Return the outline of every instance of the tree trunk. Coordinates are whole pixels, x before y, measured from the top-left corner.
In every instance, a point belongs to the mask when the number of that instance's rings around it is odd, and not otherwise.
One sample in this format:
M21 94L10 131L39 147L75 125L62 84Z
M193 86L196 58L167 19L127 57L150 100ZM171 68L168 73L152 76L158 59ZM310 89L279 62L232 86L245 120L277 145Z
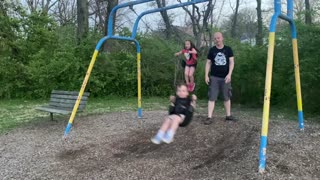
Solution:
M168 39L172 36L173 32L169 16L168 17L167 11L162 11L160 12L163 20L165 24L166 30L165 29L166 37ZM156 0L156 1L158 8L165 7L166 5L166 1L164 0Z
M109 34L108 33L108 22L110 13L115 6L118 5L118 0L107 0L107 10L105 22L106 25L105 30L105 35ZM113 21L113 33L115 29L115 23L114 23L116 19L116 14L114 14Z
M309 0L305 0L305 22L307 25L311 25L312 24L312 20L311 11L310 4Z
M233 19L231 33L231 37L234 38L235 38L237 34L236 35L237 21L239 8L240 2L240 0L237 0L236 3L236 8Z
M213 19L213 15L211 12L210 23L210 30L208 34L209 36L209 47L212 47L213 45L213 22L214 24Z
M83 38L87 36L89 27L88 20L89 13L88 12L88 1L86 0L77 0L77 25L78 23L77 31L77 35L78 43L80 43L81 42Z
M104 14L103 15L104 10L103 12L100 2L101 4L101 1L97 0L95 1L96 5L97 10L96 8L97 13L95 13L95 29L96 27L98 31L106 33L105 32L105 27L106 27L104 19L103 20Z
M104 33L106 33L103 35L107 36L108 32L108 23L110 14L113 8L118 5L118 0L107 0L107 11L105 21L105 29ZM112 44L109 42L113 40L110 40L106 43L104 43L103 50L106 51L111 52L112 50L112 48L110 44ZM115 29L116 23L115 25L116 17L116 12L113 17L113 29L112 27L113 34L115 33Z
M216 0L215 1L213 6L212 2L213 4L212 0L208 0L210 1L208 2L206 10L203 15L203 21L202 25L203 23L201 30L201 34L203 34L199 37L201 38L200 41L200 45L199 47L203 46L203 41L207 41L205 40L206 38L206 33L211 34L213 34L210 31L208 27L209 23L209 20L212 14L213 8L215 6ZM211 23L210 25L212 26L213 22L212 17L211 19ZM211 26L210 28L211 29L212 27ZM209 37L211 37L210 34ZM207 44L206 45L207 47Z
M256 45L260 46L263 45L263 28L262 15L261 4L261 0L257 0L257 9L256 7L257 12L257 16L258 30L256 37Z

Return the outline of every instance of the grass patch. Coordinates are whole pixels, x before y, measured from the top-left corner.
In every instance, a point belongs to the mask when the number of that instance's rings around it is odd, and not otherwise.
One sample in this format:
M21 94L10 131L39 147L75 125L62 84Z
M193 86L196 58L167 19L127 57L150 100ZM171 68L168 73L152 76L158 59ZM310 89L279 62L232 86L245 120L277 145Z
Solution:
M4 100L0 101L0 134L7 132L10 130L23 125L38 121L50 120L49 113L35 110L36 107L41 106L47 104L49 100L25 100L18 99L14 100ZM96 114L101 114L110 112L137 111L137 98L131 97L132 98L116 97L106 97L104 98L95 99L93 98L89 99L85 112L76 115L81 116ZM168 98L153 97L151 98L143 98L142 101L143 110L166 110L168 103Z
M42 100L3 100L1 101L0 102L0 133L2 133L14 128L22 124L25 124L36 120L40 117L48 116L48 114L42 113L33 109L36 107L44 104L46 102Z

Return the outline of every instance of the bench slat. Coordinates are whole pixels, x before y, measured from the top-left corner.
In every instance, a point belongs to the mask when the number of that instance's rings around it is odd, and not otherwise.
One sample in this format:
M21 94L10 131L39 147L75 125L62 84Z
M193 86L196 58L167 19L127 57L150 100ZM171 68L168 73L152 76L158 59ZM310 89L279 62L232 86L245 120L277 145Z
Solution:
M52 93L51 98L64 99L68 99L75 100L79 97L78 96L72 95L65 95L53 94ZM82 96L81 100L86 100L89 98L86 96Z
M66 91L58 90L54 90L50 93L53 94L68 95L73 95L78 96L79 92L77 91ZM88 96L91 94L89 92L85 92L84 91L83 96Z
M50 102L62 103L69 104L75 104L76 102L76 100L64 99L54 98L50 98ZM83 98L80 103L82 105L83 104L84 106L87 102L87 100L83 100Z
M64 114L71 114L72 110L70 110L62 109L50 106L41 106L43 107L38 107L35 109L39 110L53 113ZM81 110L78 110L79 113Z
M72 110L74 106L74 104L62 103L51 102L50 101L49 106L51 106L59 108L61 107L62 108L71 109ZM85 107L85 105L81 105L81 103L78 108L80 109L84 109Z

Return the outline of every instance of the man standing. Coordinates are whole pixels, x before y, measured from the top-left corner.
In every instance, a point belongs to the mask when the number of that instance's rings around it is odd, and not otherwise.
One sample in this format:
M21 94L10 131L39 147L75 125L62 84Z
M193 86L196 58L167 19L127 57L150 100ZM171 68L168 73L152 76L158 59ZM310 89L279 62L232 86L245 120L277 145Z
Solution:
M232 94L231 91L231 78L234 67L234 58L232 49L229 47L224 45L223 40L223 36L221 32L216 32L214 35L214 39L215 45L210 49L208 54L207 59L205 70L205 81L209 87L208 93L209 97L208 106L208 119L204 120L204 124L208 125L212 123L213 121L212 115L215 107L215 101L217 100L220 90L223 95L225 111L226 111L226 120L231 121L235 121L235 118L231 116L231 101L230 99ZM210 76L209 74L210 71Z

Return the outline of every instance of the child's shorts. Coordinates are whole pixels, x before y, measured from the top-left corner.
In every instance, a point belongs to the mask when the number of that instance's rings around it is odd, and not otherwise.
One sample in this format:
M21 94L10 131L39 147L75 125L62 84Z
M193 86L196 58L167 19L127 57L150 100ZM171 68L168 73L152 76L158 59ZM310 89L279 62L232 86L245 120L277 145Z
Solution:
M180 117L181 117L182 121L183 122L178 125L181 127L185 127L189 125L192 119L191 115L190 117L183 114L172 114L172 115L176 115ZM171 115L169 115L170 120L171 118L170 117Z
M173 116L177 116L181 117L182 121L184 121L186 117L184 114L171 114L170 116L169 114L169 118L172 120L174 119L170 118Z

